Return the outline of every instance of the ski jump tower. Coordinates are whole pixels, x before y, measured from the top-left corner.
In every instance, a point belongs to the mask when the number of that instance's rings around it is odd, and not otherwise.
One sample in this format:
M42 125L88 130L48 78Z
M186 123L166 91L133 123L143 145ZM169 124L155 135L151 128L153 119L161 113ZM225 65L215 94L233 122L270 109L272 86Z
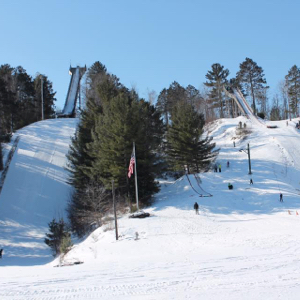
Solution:
M77 66L78 67L72 68L70 65L69 73L71 76L70 82L64 108L61 114L61 117L75 117L76 111L77 98L78 100L79 98L79 107L81 108L80 86L80 82L82 77L86 71L86 65L85 67L81 67Z

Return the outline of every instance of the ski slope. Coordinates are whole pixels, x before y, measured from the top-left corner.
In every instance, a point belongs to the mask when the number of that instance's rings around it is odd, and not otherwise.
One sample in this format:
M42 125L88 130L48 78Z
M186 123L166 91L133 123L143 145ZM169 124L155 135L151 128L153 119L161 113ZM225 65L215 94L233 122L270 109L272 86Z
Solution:
M66 163L66 154L69 148L70 136L74 135L77 119L53 119L35 123L18 131L16 135L21 137L9 168L0 197L0 248L5 248L5 265L26 265L43 264L50 261L48 246L43 244L43 238L48 229L48 223L54 217L61 217L65 216L65 209L70 191L70 187L67 183L67 179L68 175L65 169Z
M223 172L200 174L203 189L213 194L211 198L200 198L192 189L185 176L177 180L161 180L161 191L156 195L153 205L145 210L152 215L148 219L129 219L127 215L118 217L120 239L116 241L112 222L95 231L85 239L78 241L64 259L64 263L83 262L79 265L56 267L60 260L51 261L50 251L44 248L42 239L46 221L52 218L55 205L64 203L69 188L65 183L66 173L45 172L45 168L49 166L55 146L49 143L40 144L45 154L39 154L38 139L43 140L42 128L43 122L35 124L37 132L32 132L26 138L28 142L14 159L16 166L23 167L24 176L28 178L28 182L22 186L22 194L27 196L24 202L13 189L13 179L6 185L6 198L0 197L1 231L5 238L0 240L0 248L5 243L0 275L0 299L45 299L123 299L237 299L299 299L300 287L300 232L299 228L300 216L300 133L295 129L294 122L279 121L274 123L279 128L271 130L253 123L250 135L245 139L237 134L236 128L240 122L247 122L247 118L221 119L208 129L221 150L218 159ZM61 118L59 124L50 135L52 142L64 145L60 152L59 167L57 171L63 172L63 154L75 121ZM253 176L248 175L248 158L246 153L238 151L245 148L250 143ZM19 170L15 167L9 170L9 176L20 180ZM40 200L41 206L24 204L32 198ZM199 203L201 215L196 215L192 208L195 201ZM25 250L16 245L26 243L26 237L33 245ZM60 143L56 140L55 129L61 132ZM197 189L196 179L190 176L193 187ZM227 190L228 181L233 184L234 190ZM32 260L36 250L40 256L38 260ZM61 194L61 199L52 203L48 199L56 199ZM279 203L279 193L283 194L283 203ZM248 185L251 177L255 185ZM41 165L32 165L35 161L39 161ZM55 181L62 189L54 187ZM19 143L25 140L25 132ZM41 183L33 186L33 181ZM229 159L230 167L225 166Z

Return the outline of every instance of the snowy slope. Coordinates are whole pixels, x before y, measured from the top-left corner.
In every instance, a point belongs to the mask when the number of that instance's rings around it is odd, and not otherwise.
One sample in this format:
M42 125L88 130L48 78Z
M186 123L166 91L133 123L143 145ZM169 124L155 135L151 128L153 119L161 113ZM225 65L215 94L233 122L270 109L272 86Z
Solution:
M59 264L59 260L33 267L30 260L27 266L22 266L24 261L20 255L15 259L15 266L10 266L13 253L8 252L1 262L4 272L0 272L0 299L140 299L299 299L300 261L300 214L299 176L300 165L300 132L296 131L294 122L275 122L277 129L268 129L259 125L253 124L243 117L220 120L210 129L216 143L221 149L218 161L222 166L222 173L209 172L201 175L203 189L213 194L213 197L198 197L189 184L186 177L181 178L176 181L161 181L161 192L156 196L154 204L145 210L151 213L150 219L129 219L126 215L118 218L120 240L116 242L112 222L98 229L83 241L75 245L65 258L65 262L83 261L83 264L63 267L53 267ZM17 213L17 208L11 196L8 211L14 218L15 223L26 228L30 233L29 218ZM236 130L239 121L245 122L252 133L245 139L237 135ZM248 163L247 154L238 150L246 148L248 142L250 145L253 176L248 175ZM196 215L192 209L195 200L200 204L200 215ZM36 230L40 230L39 215L34 213ZM193 187L201 192L194 178L190 176ZM16 230L13 223L7 224L6 230ZM279 192L283 193L284 203L279 202ZM234 189L230 191L227 187L228 182L233 183ZM21 237L14 237L15 243L22 242ZM249 185L249 178L254 180L254 186ZM230 167L226 169L226 163L229 159ZM10 243L7 232L7 248ZM16 172L12 171L12 176L17 177ZM233 138L237 146L233 148ZM140 237L136 241L136 231ZM0 202L2 211L2 195Z
M50 260L48 247L43 242L44 235L48 230L47 224L54 217L64 216L66 203L70 191L70 187L66 182L68 174L64 168L66 164L65 154L68 152L70 138L74 133L76 125L76 119L54 119L35 123L15 133L21 137L9 169L0 198L0 247L5 249L5 265L28 265L44 263Z

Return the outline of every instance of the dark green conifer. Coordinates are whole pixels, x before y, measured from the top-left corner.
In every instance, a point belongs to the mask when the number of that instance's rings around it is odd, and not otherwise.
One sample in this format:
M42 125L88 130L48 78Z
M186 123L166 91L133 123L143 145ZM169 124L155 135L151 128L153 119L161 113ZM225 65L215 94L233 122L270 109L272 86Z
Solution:
M298 109L300 97L300 70L295 64L289 71L287 75L285 77L286 81L289 100L290 111L294 114L295 117L298 116Z
M213 151L215 144L211 142L212 138L207 137L203 138L203 127L205 122L203 115L196 112L192 105L187 104L183 105L177 104L172 111L171 124L167 134L168 154L168 158L170 165L174 171L183 171L186 167L188 172L195 172L206 171L211 163L217 155L217 151Z
M53 220L48 224L49 228L49 233L46 233L46 237L44 241L51 249L54 257L55 256L60 254L60 250L61 244L64 238L66 238L70 239L70 234L68 230L67 231L67 226L63 219L61 218L58 222L54 217Z
M223 87L225 86L227 82L227 78L229 74L229 70L223 68L225 67L219 64L220 63L216 63L211 66L212 70L207 72L206 77L207 81L203 84L211 88L210 95L210 102L212 107L214 108L218 108L220 112L219 114L222 119L224 117L225 103L225 99L226 97L223 91Z
M269 88L266 84L267 84L266 79L263 77L266 75L264 75L262 67L259 67L256 62L249 58L246 58L244 62L240 64L240 71L238 72L236 77L238 82L242 85L244 90L246 91L247 95L250 95L252 100L252 108L255 115L257 111L256 102L257 97L261 94L263 94L262 90Z

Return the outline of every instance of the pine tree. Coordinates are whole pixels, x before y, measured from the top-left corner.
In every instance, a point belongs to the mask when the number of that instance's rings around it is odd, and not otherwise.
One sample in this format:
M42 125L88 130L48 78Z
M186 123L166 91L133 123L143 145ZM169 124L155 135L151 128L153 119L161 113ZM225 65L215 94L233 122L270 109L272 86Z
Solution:
M54 118L55 116L55 103L56 99L55 96L56 92L53 91L53 87L52 84L45 75L40 74L35 77L34 81L35 99L34 108L36 121L41 120L42 116L42 103L43 105L43 109L44 119ZM43 104L42 101L42 96L41 85L43 81Z
M199 90L194 87L195 86L190 85L189 84L185 90L185 94L186 102L192 105L196 108L200 108L204 101L200 94ZM199 110L200 112L200 109Z
M87 190L92 184L105 189L111 194L111 182L114 178L117 194L127 197L134 198L134 180L129 180L127 175L133 140L136 144L136 150L138 174L139 194L141 202L146 203L151 197L154 192L158 191L158 184L154 180L160 169L160 160L158 148L161 143L163 127L160 115L155 108L145 101L140 99L134 90L130 91L120 84L116 76L106 73L106 68L97 62L92 71L88 72L88 89L92 89L88 93L89 97L86 103L86 107L82 113L79 125L68 154L69 166L71 173L70 182L76 190L69 204L68 212L72 229L80 236L84 235L90 228L91 224L89 218L83 218L82 215L92 213L94 205L85 205Z
M84 189L90 182L95 180L92 173L93 168L92 165L94 160L88 147L88 146L93 140L92 133L95 129L97 120L103 113L103 105L108 104L113 97L117 96L120 91L124 89L122 85L119 82L116 76L107 73L106 67L99 62L95 62L87 73L87 92L86 107L82 112L80 121L75 135L72 139L69 152L67 156L69 170L71 175L69 181L76 189Z
M247 94L251 96L252 100L252 106L254 114L258 113L257 112L256 101L258 95L262 93L263 90L269 88L266 84L267 83L265 78L264 77L263 71L262 67L259 67L256 62L249 58L246 58L244 62L240 64L240 71L238 72L236 77L238 82L242 85L244 90L246 90Z
M70 234L67 229L67 226L62 217L58 222L54 217L53 220L48 224L50 233L46 233L46 237L44 241L51 249L54 257L55 256L60 254L60 250L61 244L64 238L70 238Z
M20 66L13 68L8 64L0 66L0 125L5 133L10 132L37 121L41 119L41 96L40 75L33 81L32 77L28 75L25 69ZM43 76L44 80L43 90L44 98L44 118L50 118L54 117L55 113L54 109L55 93L52 88L52 83L48 80L46 76Z
M206 77L207 81L203 84L211 88L210 94L210 98L212 107L217 108L219 109L220 113L220 117L223 118L224 116L224 110L225 100L226 96L224 95L223 88L226 84L227 82L227 78L229 74L229 70L228 69L224 69L224 66L223 66L218 63L212 65L212 70L207 72Z
M16 91L13 75L13 69L10 65L6 64L0 66L0 121L2 130L4 134L8 133L13 131L13 124L14 116L17 110L18 110L15 89Z
M192 105L188 104L181 106L179 103L172 111L172 121L167 134L167 140L168 148L167 153L169 162L173 170L181 172L187 168L188 172L198 172L201 170L205 171L217 155L217 151L213 151L215 144L210 142L213 139L208 137L202 138L203 133L204 119L203 115L196 112Z
M186 93L185 88L181 86L178 82L174 81L169 87L168 89L163 89L158 97L156 107L160 113L164 116L164 119L166 127L170 126L169 125L169 120L171 112L174 106L178 103L184 101L186 101Z
M157 133L162 127L161 121L157 118L154 108L144 101L134 100L128 95L122 93L111 100L109 104L104 107L103 114L99 116L93 137L93 141L89 149L94 156L93 169L93 178L99 180L106 186L111 184L113 178L116 186L125 192L128 184L132 195L134 194L134 182L127 179L128 166L132 150L132 144L135 140L136 148L137 168L139 184L139 195L143 198L147 198L158 191L158 186L154 179L156 174L155 167L155 161L158 159L155 153L160 141L159 135Z
M300 70L295 64L289 71L287 75L285 76L287 88L287 90L289 98L289 104L291 112L293 113L295 117L298 116L298 109L300 97Z
M16 101L16 105L13 110L13 121L12 119L13 128L16 129L23 127L35 121L34 118L34 86L33 81L31 76L27 74L26 70L23 67L19 66L14 69L13 74L15 85Z

